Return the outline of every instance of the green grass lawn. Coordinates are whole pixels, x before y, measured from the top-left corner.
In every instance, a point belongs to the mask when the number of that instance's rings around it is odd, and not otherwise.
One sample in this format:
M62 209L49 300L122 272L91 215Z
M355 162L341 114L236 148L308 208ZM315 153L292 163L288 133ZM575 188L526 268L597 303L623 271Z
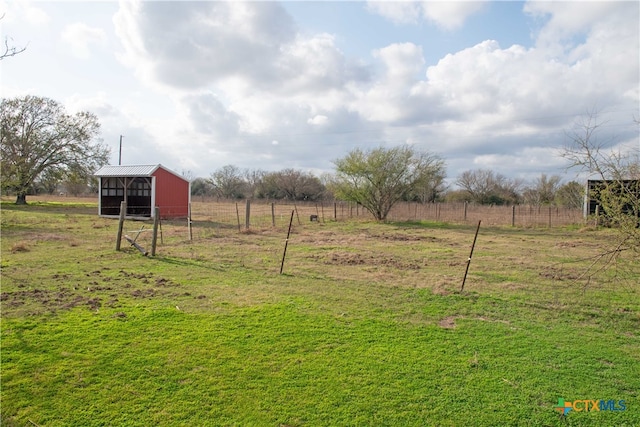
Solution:
M586 281L582 275L601 244L614 238L612 230L493 228L481 229L463 294L459 290L476 226L420 223L314 223L293 227L282 275L278 275L287 229L267 229L238 233L237 228L196 222L190 242L184 224L164 222L156 258L145 257L123 241L123 250L115 252L117 221L96 217L95 206L42 203L25 207L2 204L1 425L88 426L208 425L240 426L640 426L640 264L631 257ZM566 401L587 400L624 401L625 411L570 411L565 418L554 409L560 397ZM138 242L149 247L150 233L142 233ZM125 230L140 229L141 223L127 221Z

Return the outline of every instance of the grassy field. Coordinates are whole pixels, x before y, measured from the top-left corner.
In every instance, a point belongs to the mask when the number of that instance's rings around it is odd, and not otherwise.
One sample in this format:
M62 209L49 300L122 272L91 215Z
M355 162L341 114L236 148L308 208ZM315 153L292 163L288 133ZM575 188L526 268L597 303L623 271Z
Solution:
M481 228L464 292L460 288L476 224L336 222L296 224L289 240L283 275L279 274L287 228L277 227L239 233L236 227L210 222L194 222L191 242L185 224L164 222L156 257L145 257L123 240L123 250L115 252L117 220L98 218L95 202L73 202L32 202L28 207L2 203L1 362L1 417L3 426L147 426L152 425L295 426L639 426L640 420L640 261L630 258L586 281L583 275L602 243L614 239L613 231L574 227L548 229L500 227ZM615 400L615 410L570 411L565 417L555 410L559 400ZM125 230L132 234L149 223L126 221ZM142 232L137 242L149 248L150 233Z

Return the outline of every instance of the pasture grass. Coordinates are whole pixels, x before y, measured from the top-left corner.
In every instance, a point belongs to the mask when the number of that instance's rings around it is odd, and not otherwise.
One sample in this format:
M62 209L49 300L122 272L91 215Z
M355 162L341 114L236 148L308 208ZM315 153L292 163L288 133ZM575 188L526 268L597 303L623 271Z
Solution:
M459 290L476 224L331 222L296 225L290 238L282 276L278 274L287 230L266 228L239 233L236 227L206 222L194 223L192 242L183 223L164 222L156 258L145 257L124 242L122 251L115 252L117 221L97 217L95 206L46 202L23 206L2 204L1 377L2 425L116 425L333 426L337 425L460 426L640 426L640 277L638 261L628 257L587 281L583 274L602 242L614 240L614 231L570 227L551 229L491 227L481 228L464 291ZM625 400L626 411L571 412L564 418L553 408L559 400ZM126 221L125 230L139 230L143 223ZM150 233L141 233L138 243L149 247Z

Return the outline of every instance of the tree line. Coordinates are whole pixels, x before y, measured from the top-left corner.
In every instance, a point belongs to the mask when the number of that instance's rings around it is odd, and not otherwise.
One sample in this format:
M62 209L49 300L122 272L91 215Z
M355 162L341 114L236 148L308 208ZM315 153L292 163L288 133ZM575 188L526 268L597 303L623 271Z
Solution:
M520 204L564 206L578 208L582 206L584 194L584 185L574 181L563 183L561 175L542 174L531 182L526 182L520 179L510 179L492 170L480 169L466 171L459 175L455 181L456 189L446 185L443 168L437 167L420 185L412 186L411 191L402 192L401 200L425 203L434 202L465 202L486 205L507 205ZM334 200L338 189L333 175L328 173L318 177L310 173L294 169L284 169L280 171L270 171L243 169L233 165L226 165L215 171L208 177L199 177L192 180L191 188L192 196L227 199L283 199L301 201ZM387 173L382 169L378 169L382 173Z
M316 176L309 172L293 169L274 171L243 169L233 165L226 165L212 172L209 177L199 177L192 180L191 195L232 199L283 199L295 201L338 200L352 201L360 204L378 219L383 220L397 201L434 202L467 202L486 205L512 205L516 204L582 206L585 186L575 181L564 183L559 175L541 175L532 182L527 183L517 178L509 178L495 171L486 169L467 170L453 180L454 187L446 184L446 161L433 153L421 151L410 145L393 147L380 147L369 149L356 148L334 162L334 172ZM26 203L26 195L35 192L57 192L62 184L72 195L85 189L97 193L97 186L92 174L109 160L109 150L98 138L100 125L96 116L89 112L67 114L62 105L51 99L33 96L3 100L0 105L0 146L2 157L2 192L16 194L16 203ZM574 152L567 150L576 162L582 152L587 153L591 143L587 141ZM574 140L580 142L580 134L576 134Z

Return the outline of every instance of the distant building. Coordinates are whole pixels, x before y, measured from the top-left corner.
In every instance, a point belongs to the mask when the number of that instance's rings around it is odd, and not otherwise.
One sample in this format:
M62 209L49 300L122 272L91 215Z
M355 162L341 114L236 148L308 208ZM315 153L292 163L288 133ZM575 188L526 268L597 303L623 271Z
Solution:
M121 202L125 201L127 205L126 217L145 218L152 218L154 214L154 207L159 207L160 218L166 218L187 217L189 212L190 194L190 181L184 177L166 168L160 164L150 165L104 166L93 175L99 178L99 215L105 217L119 217Z
M588 180L585 189L585 197L583 211L585 218L591 215L595 215L597 207L600 206L599 213L603 215L607 213L602 211L601 192L606 189L611 192L615 192L619 194L621 198L627 198L622 207L623 212L631 214L640 215L639 211L640 207L638 205L640 198L640 180L633 179L627 180Z

